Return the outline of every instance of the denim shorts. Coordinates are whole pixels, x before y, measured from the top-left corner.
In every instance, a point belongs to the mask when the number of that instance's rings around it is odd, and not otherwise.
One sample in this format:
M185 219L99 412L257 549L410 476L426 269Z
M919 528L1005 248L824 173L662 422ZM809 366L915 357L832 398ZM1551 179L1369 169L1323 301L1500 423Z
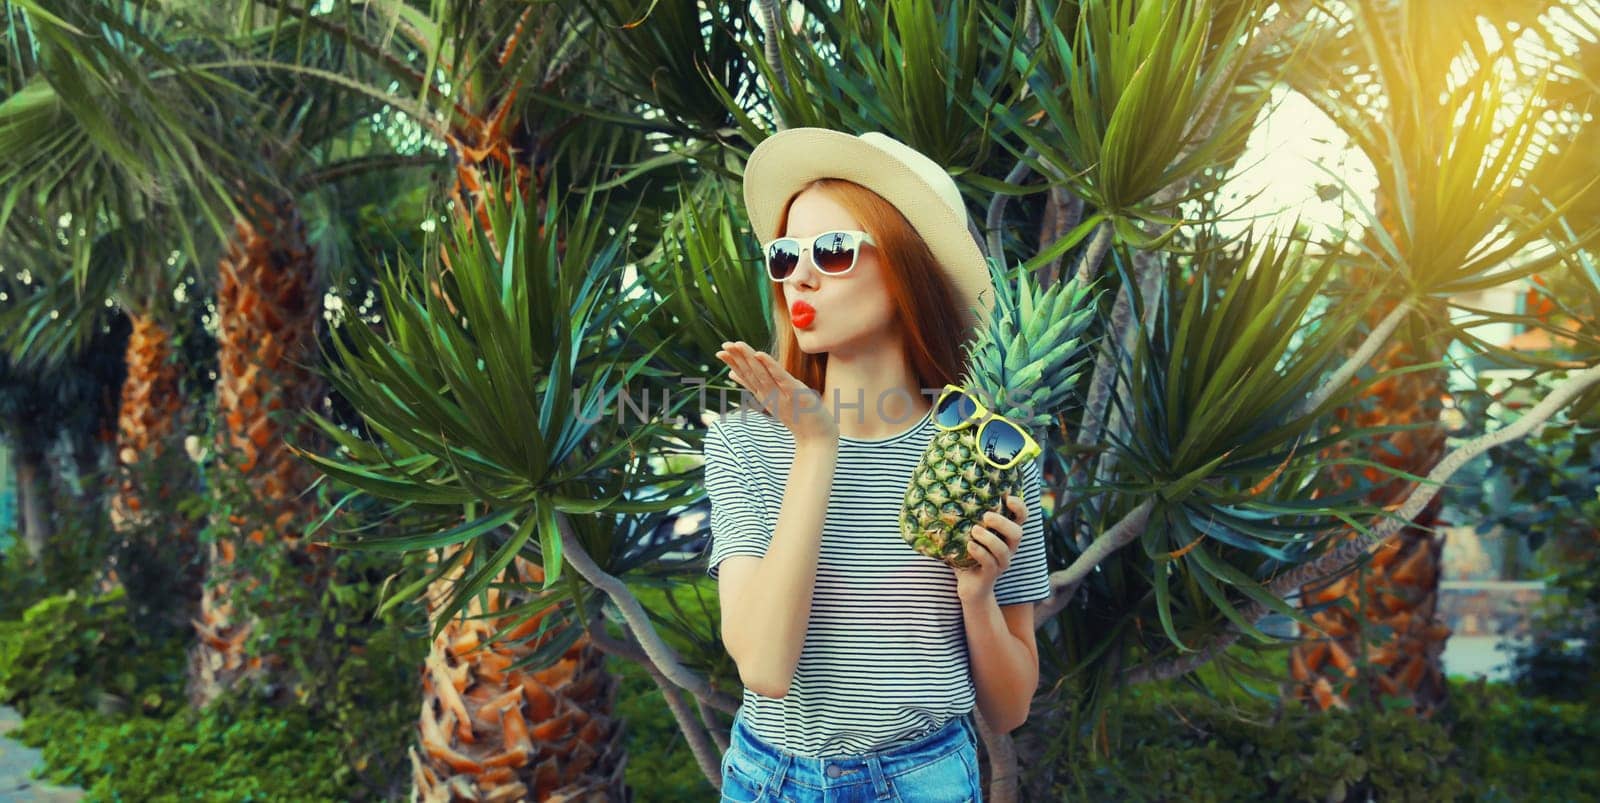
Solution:
M735 717L721 769L723 803L879 803L975 803L981 800L975 729L968 714L956 718L930 734L874 752L822 758L801 757L761 741L739 717Z

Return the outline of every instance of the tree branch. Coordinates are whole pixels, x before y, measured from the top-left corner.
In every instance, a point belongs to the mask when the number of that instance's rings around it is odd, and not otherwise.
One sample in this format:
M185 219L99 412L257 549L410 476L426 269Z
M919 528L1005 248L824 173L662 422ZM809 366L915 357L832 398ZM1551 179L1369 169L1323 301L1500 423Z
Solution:
M1140 300L1144 305L1140 322L1141 328L1149 332L1155 325L1155 315L1160 307L1157 291L1163 276L1163 265L1159 262L1155 251L1135 250L1132 255L1133 272ZM1107 431L1113 441L1124 439L1128 432L1128 425L1123 416L1124 406L1112 405L1107 413ZM1110 477L1120 454L1116 449L1105 449L1095 458L1097 465L1092 477ZM1120 371L1112 371L1115 398L1130 398L1133 392L1126 374ZM1138 331L1132 326L1122 329L1123 339L1120 344L1120 354L1135 354Z
M701 770L712 786L720 791L721 787L720 754L708 740L708 729L701 726L685 701L680 691L648 660L641 663L661 691ZM598 634L610 642L609 636L605 636L602 625ZM594 638L597 634L592 628L589 635ZM634 647L632 643L625 645L629 648Z
M728 749L729 739L727 733L716 723L710 713L711 709L703 700L696 698L697 709L701 720L710 736L720 751L725 753Z
M1009 733L994 731L975 707L974 717L980 737L983 741L988 754L990 772L988 785L984 799L990 803L1015 803L1018 799L1018 757L1014 742Z
M591 627L587 631L592 643L604 653L637 663L655 672L659 672L646 654L636 646L638 642L631 638L625 641L612 638L603 628L597 629ZM737 711L738 702L725 695L711 700L706 700L696 695L695 698L698 703L732 714Z
M1039 235L1039 245L1041 252L1047 248L1049 243L1056 243L1079 222L1084 204L1083 200L1063 187L1051 187L1046 203L1046 210ZM1041 267L1040 286L1049 286L1061 281L1061 270L1066 254L1058 256L1047 265Z
M1079 263L1076 274L1081 284L1091 282L1098 273L1100 264L1109 249L1113 227L1109 221L1103 221L1095 227L1095 231Z
M1036 604L1035 611L1036 626L1041 626L1063 608L1072 597L1081 581L1106 557L1137 539L1144 532L1155 503L1154 497L1148 497L1113 526L1104 532L1065 569L1051 573L1050 580L1053 593L1051 597Z
M622 581L600 568L584 550L573 532L570 520L564 512L557 511L555 516L562 545L564 559L587 581L608 595L621 612L627 625L648 660L643 663L659 672L678 686L717 707L730 713L737 712L738 704L730 696L714 690L706 679L691 672L682 666L673 650L657 633L643 607Z
M297 177L292 185L295 192L301 192L354 175L393 168L443 166L448 163L445 158L429 154L379 154L349 158Z
M1290 418L1300 418L1318 407L1340 388L1346 385L1362 366L1366 365L1385 343L1416 303L1409 298L1402 301L1371 331L1358 349L1309 397L1293 411Z
M987 237L989 256L998 260L1004 265L1001 230L1003 219L1003 212L1009 196L1000 192L996 192L990 202L986 216L985 225L988 233ZM1004 179L1006 183L1016 185L1025 180L1031 172L1027 160L1038 155L1031 145L1024 156L1020 158Z
M1382 544L1408 524L1434 497L1447 479L1473 458L1496 446L1522 438L1551 417L1572 399L1600 381L1600 365L1595 365L1570 376L1515 422L1470 441L1444 457L1392 515L1372 529L1370 535L1352 534L1349 540L1312 561L1301 565L1279 577L1265 588L1280 599L1295 588L1320 580L1346 567L1374 546ZM1231 625L1204 647L1180 657L1143 664L1122 675L1118 685L1126 685L1181 676L1206 663L1219 652L1232 645L1243 634ZM1254 624L1269 612L1261 603L1252 603L1239 611L1243 617Z
M788 81L778 49L778 25L784 24L784 20L780 19L780 13L776 0L760 0L758 6L766 28L766 39L763 45L763 53L767 62L777 79L777 89L788 91ZM784 130L788 127L776 105L774 105L773 112L776 119L778 130Z

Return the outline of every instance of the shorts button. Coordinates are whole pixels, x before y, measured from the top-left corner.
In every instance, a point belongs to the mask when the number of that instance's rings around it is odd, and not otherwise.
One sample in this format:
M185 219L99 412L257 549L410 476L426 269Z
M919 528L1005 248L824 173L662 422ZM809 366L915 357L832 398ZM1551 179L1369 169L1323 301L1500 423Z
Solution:
M837 765L829 765L826 770L827 775L832 778L837 778L843 776L843 770Z

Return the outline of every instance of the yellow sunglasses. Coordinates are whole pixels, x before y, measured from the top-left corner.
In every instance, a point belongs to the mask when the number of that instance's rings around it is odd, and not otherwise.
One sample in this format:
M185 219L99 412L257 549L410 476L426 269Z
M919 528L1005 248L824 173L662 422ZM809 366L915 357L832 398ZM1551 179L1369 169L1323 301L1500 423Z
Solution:
M1042 453L1042 449L1026 430L1014 422L987 409L973 394L962 387L947 384L933 408L933 423L937 428L947 431L955 431L976 425L977 431L975 435L980 458L990 465L1002 470L1011 468Z

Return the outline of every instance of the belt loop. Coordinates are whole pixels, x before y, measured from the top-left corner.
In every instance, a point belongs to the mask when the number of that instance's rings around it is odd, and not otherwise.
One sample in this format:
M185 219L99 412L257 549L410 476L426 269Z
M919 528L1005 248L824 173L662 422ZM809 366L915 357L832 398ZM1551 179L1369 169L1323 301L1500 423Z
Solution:
M891 792L886 777L879 752L873 752L864 757L872 782L875 795L881 799L891 797Z
M776 797L781 790L783 780L787 775L793 761L793 757L788 751L779 749L778 754L778 759L775 767L767 779L758 797L764 798L769 794Z

